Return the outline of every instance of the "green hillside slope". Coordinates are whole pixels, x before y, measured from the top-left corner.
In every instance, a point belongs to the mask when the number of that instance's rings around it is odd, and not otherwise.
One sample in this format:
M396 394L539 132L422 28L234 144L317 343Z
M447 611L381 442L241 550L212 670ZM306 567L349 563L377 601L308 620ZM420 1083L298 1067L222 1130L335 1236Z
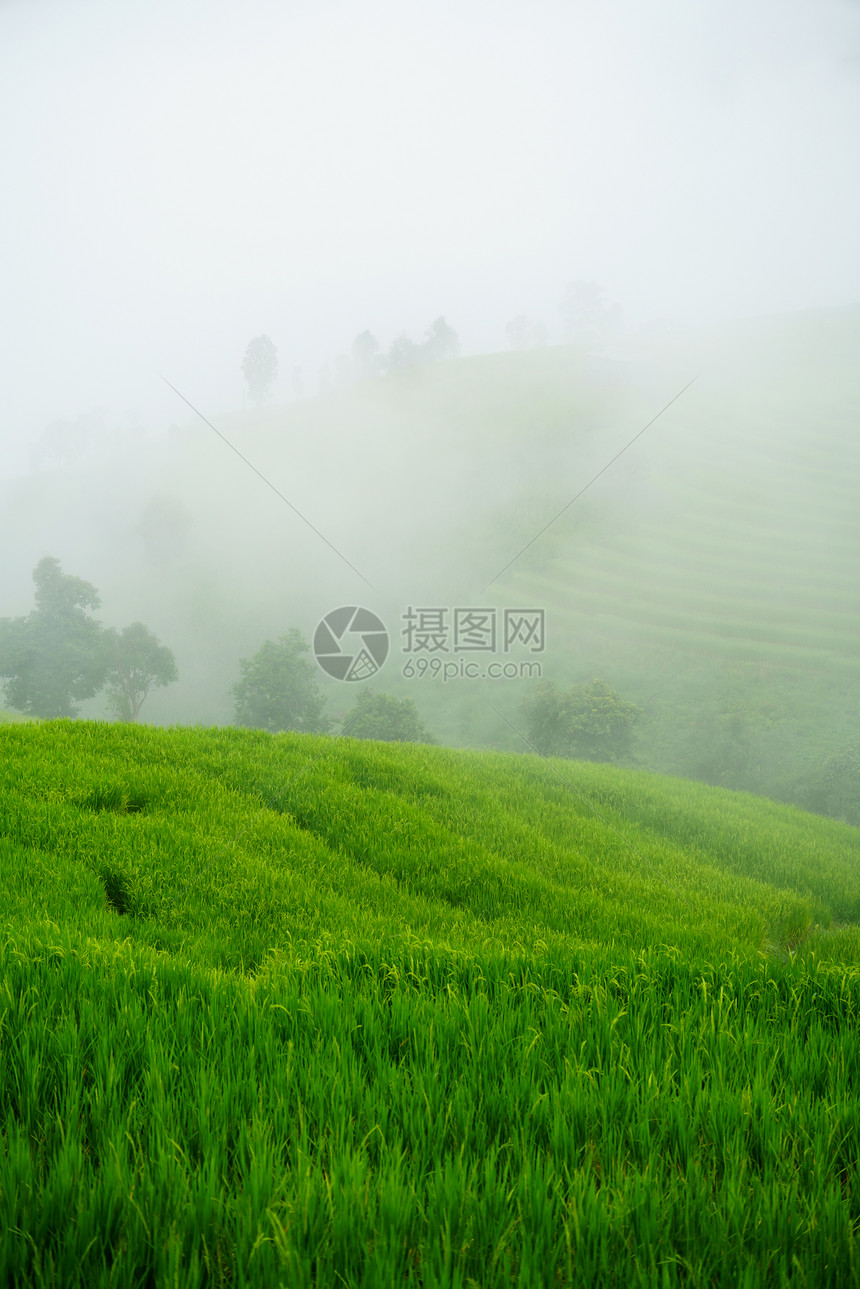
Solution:
M80 722L4 725L0 737L0 1282L21 1285L600 1285L860 1284L860 1110L860 831L743 794L611 767L476 752L219 729L153 729Z

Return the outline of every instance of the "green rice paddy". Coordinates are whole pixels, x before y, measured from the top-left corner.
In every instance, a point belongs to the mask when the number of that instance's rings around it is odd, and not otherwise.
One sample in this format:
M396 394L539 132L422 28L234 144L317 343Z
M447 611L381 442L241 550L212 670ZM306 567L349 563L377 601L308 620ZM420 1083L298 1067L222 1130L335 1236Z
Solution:
M482 752L210 728L162 729L89 722L5 723L0 747L0 1283L17 1286L409 1286L494 1289L503 1286L858 1286L860 1276L860 830L742 793L615 767Z

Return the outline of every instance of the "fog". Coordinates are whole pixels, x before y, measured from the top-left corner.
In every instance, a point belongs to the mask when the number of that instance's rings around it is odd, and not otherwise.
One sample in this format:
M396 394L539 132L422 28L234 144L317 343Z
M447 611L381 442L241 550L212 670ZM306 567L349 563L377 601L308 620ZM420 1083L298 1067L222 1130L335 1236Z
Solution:
M569 280L596 280L621 307L629 330L656 318L680 325L860 300L860 193L856 163L860 7L830 0L745 3L437 3L431 9L399 4L228 3L5 0L0 7L0 129L3 179L2 474L26 470L30 445L52 421L103 409L113 427L163 433L186 412L157 377L162 373L211 415L242 405L241 356L250 337L269 333L281 355L278 397L292 398L290 375L299 366L308 395L317 391L320 370L368 327L385 349L401 330L419 340L432 319L443 313L470 354L505 348L505 324L521 313L546 326L551 344L562 340L558 299Z
M846 714L860 706L852 641L858 637L855 419L860 407L860 188L855 160L860 114L860 5L837 2L733 4L359 4L6 2L0 6L1 229L4 236L0 445L0 619L32 608L32 568L46 554L99 588L105 625L142 621L176 653L180 682L147 698L144 721L230 722L239 660L294 625L310 640L319 617L338 605L366 603L396 636L407 604L543 604L550 624L545 674L573 682L602 674L650 714L648 766L686 773L700 718L719 723L725 704L759 702L750 677L780 672L737 786L780 792L799 764L842 747ZM517 736L481 706L480 684L408 687L392 657L384 688L408 690L442 740L514 748ZM367 329L385 352L402 332L418 343L440 315L458 333L461 356L362 380L345 355ZM264 408L248 402L240 364L250 339L267 334L278 348L279 374ZM562 302L572 283L599 283L610 324L597 337L571 333ZM356 689L321 677L333 716L340 720ZM806 732L773 744L772 726L807 720ZM513 720L521 685L493 692ZM93 699L82 714L104 716L104 699ZM839 694L851 666L851 701Z

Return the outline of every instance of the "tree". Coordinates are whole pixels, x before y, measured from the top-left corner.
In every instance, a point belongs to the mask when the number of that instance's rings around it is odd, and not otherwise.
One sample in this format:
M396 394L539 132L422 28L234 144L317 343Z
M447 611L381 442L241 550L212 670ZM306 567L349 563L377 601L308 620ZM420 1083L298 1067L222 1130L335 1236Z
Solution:
M606 343L621 327L621 310L617 304L609 305L606 299L606 292L598 283L578 281L569 284L565 290L560 307L565 320L564 328L566 337L569 341L585 345Z
M26 618L0 620L0 676L5 677L6 701L14 708L29 715L49 719L76 716L78 711L73 702L92 698L104 686L108 661L103 628L85 611L101 606L96 588L86 581L62 573L59 560L45 556L33 571L36 607Z
M856 826L860 825L860 756L855 747L849 746L830 756L810 773L806 773L796 785L796 794L804 808L835 817Z
M153 686L161 687L176 681L178 677L174 656L170 649L160 644L142 623L135 622L119 633L113 630L108 633L108 662L106 678L111 687L109 697L111 709L120 721L133 722L137 720L142 704Z
M435 361L458 356L460 348L458 335L442 316L438 316L426 333L423 348L426 360Z
M506 326L506 335L510 349L519 350L529 348L531 329L527 317L521 314L512 319Z
M828 813L855 825L860 824L860 757L854 747L847 747L827 760L823 769L823 782L827 797Z
M277 351L271 339L264 334L251 340L248 345L241 366L250 397L255 404L261 405L269 398L271 386L277 377L278 369Z
M235 701L236 720L239 725L271 731L294 730L311 733L326 733L332 724L324 714L325 700L318 690L314 668L301 656L310 650L298 630L294 628L277 640L265 642L251 659L240 661L241 680L231 688Z
M360 378L367 379L379 375L386 362L380 352L380 345L378 341L369 330L365 330L353 342L351 349L353 359Z
M553 682L546 682L538 687L537 691L520 704L520 710L525 719L528 740L542 756L569 756L571 743L567 715L566 696L559 692Z
M750 763L753 744L753 727L747 705L742 699L729 699L718 704L698 707L687 742L687 754L690 772L696 777L714 785L738 788L745 786L750 790L749 782L754 766Z
M520 704L525 718L529 740L541 755L583 759L597 761L618 761L630 756L636 724L641 714L637 707L624 701L602 680L596 679L592 683L575 686L565 693L560 691L550 682L540 686L537 693Z
M548 342L548 331L543 323L531 324L526 316L521 314L510 321L506 327L506 335L510 349L523 349L544 347Z
M358 698L355 706L344 721L342 732L347 737L385 741L435 743L434 739L421 722L413 699L398 699L388 694L363 691Z
M387 358L388 371L394 371L407 368L418 364L422 357L420 348L407 336L405 332L401 332L391 345Z
M36 607L25 619L0 619L0 674L5 680L6 701L21 712L46 719L75 717L79 712L73 701L90 699L111 680L110 702L121 720L135 720L150 687L169 683L177 678L172 651L160 645L143 624L136 622L119 634L113 629L106 630L85 611L101 606L98 594L93 584L62 573L58 559L45 556L34 569Z
M65 420L56 421L47 426L36 445L31 449L30 460L33 470L39 470L46 464L68 469L97 450L106 438L105 414L103 409L97 408L91 412L79 415L75 421Z

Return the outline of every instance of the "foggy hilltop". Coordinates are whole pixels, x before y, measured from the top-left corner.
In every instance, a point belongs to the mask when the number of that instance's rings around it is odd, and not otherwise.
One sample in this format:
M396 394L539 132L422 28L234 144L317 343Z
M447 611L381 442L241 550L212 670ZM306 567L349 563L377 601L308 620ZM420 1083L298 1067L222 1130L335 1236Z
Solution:
M33 606L33 569L47 555L97 588L105 626L142 622L174 653L179 679L148 694L139 719L155 723L232 723L240 661L293 628L309 643L322 617L342 605L365 605L387 625L392 650L371 688L409 697L440 742L524 751L517 715L532 682L405 677L401 629L409 606L541 609L547 624L541 678L565 687L600 678L641 711L635 755L643 766L814 804L809 767L853 753L857 709L857 454L860 196L848 158L856 136L860 18L851 4L706 5L682 14L670 5L546 5L538 15L443 3L430 31L398 6L208 6L153 4L144 15L84 0L74 5L8 3L0 12L0 108L9 177L0 225L14 250L4 273L0 618L22 618ZM358 691L318 672L332 719L341 721ZM277 362L259 400L245 364L255 343ZM107 718L103 695L81 704L82 717Z
M26 614L32 602L31 570L46 552L98 587L106 626L140 619L175 653L180 681L148 696L140 719L158 723L231 724L239 661L294 627L310 642L322 617L340 604L364 604L384 620L392 640L390 657L370 687L413 698L426 724L443 742L525 751L521 738L479 700L487 681L404 679L401 635L404 611L415 605L539 606L547 613L543 678L570 685L601 676L647 714L637 751L644 765L790 797L809 758L851 744L858 700L857 508L860 308L799 313L614 346L611 357L575 344L475 355L422 364L292 401L200 420L189 409L164 438L140 440L100 425L53 448L48 437L37 469L4 485L3 539L17 560L6 569L8 613ZM530 679L496 684L490 700L513 724ZM356 691L318 673L331 713L341 721ZM695 376L695 382L637 439L640 430ZM83 705L82 715L105 717L103 697ZM744 719L733 737L731 713L741 707Z

